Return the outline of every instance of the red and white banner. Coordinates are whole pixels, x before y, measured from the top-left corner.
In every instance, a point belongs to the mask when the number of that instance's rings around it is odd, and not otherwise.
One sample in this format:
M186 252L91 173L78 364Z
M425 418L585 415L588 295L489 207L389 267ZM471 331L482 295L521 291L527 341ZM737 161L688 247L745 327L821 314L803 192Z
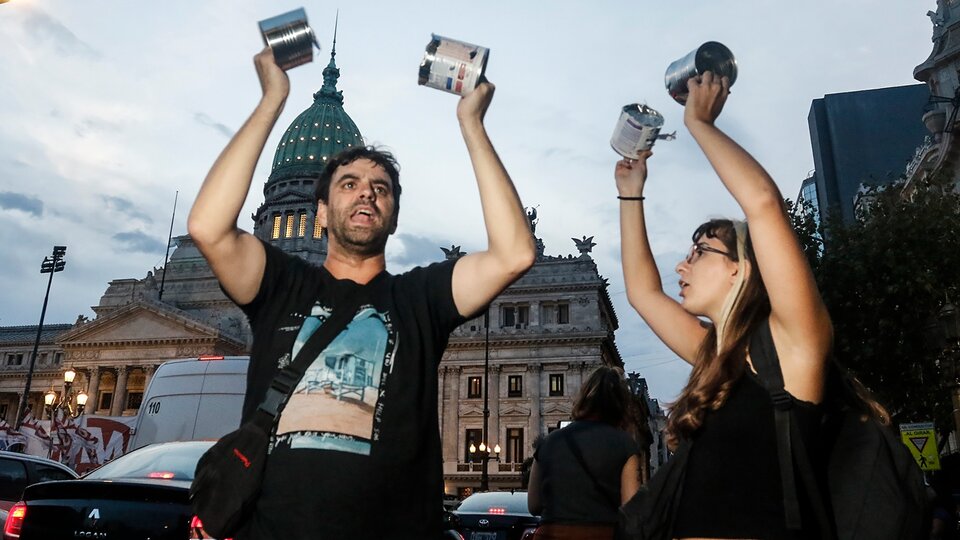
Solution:
M51 458L67 465L80 473L97 467L125 453L127 449L136 420L134 416L113 417L91 416L83 416L79 418L71 418L63 411L58 411L52 420L37 420L28 408L19 431L14 430L6 421L0 419L0 450L20 451L28 454Z

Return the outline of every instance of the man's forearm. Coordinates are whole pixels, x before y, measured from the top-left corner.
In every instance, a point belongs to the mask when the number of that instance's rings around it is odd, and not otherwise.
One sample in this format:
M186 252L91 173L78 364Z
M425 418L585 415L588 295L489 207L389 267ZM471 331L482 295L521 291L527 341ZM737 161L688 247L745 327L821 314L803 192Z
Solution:
M219 156L204 181L190 214L188 222L189 232L199 245L216 242L228 235L234 234L237 228L237 219L248 194L256 165L270 132L275 124L283 107L285 99L273 96L264 96L250 116Z
M461 128L477 180L488 240L488 251L503 260L516 260L521 267L534 253L533 240L523 208L515 188L491 142L481 121L461 121Z

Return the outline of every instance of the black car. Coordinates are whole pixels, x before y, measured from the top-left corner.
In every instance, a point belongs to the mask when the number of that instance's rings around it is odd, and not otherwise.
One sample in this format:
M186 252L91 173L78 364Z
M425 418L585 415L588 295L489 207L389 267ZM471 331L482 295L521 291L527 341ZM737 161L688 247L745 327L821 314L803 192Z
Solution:
M527 508L527 491L515 491L513 492L481 492L468 497L449 515L448 526L459 535L462 540L531 540L541 519L530 514Z
M189 491L198 459L213 444L212 440L154 444L124 455L77 480L49 482L29 486L24 492L22 500L11 509L5 525L3 539L36 540L53 540L66 539L183 540L204 538L189 504Z
M78 474L67 466L52 460L27 454L5 451L0 451L0 509L7 511L19 500L24 490L27 486L35 483L56 480L68 480L77 478Z

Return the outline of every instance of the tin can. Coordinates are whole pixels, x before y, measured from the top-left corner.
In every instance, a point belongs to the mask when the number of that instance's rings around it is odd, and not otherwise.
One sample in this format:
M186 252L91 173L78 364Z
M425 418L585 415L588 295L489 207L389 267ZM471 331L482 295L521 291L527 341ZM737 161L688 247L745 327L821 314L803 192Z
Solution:
M690 78L700 76L708 70L722 77L727 76L731 87L737 78L737 64L733 53L725 46L718 42L711 41L704 44L683 57L671 63L668 67L665 74L665 87L672 98L682 105L686 103L688 93L687 82Z
M610 141L611 147L621 156L632 159L638 159L639 153L652 147L655 142L664 123L664 118L659 112L645 105L635 103L624 106Z
M313 47L320 49L313 31L308 22L304 8L300 8L259 22L259 27L265 44L271 48L276 62L281 69L286 70L313 61Z
M487 48L432 34L432 38L427 47L419 69L418 84L455 94L465 96L472 92L483 78L490 52Z

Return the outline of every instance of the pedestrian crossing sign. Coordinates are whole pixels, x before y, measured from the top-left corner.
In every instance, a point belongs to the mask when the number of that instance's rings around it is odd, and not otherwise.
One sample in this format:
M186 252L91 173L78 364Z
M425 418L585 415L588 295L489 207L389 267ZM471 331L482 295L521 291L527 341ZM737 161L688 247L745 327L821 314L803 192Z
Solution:
M923 423L900 424L900 430L902 441L907 447L922 470L927 471L941 470L933 422Z

